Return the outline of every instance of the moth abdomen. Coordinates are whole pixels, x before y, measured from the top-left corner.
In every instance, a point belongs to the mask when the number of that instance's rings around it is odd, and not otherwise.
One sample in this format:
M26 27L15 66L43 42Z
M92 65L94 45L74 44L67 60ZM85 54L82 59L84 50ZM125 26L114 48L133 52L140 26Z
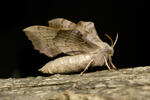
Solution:
M91 56L87 54L80 54L82 55L68 56L67 56L60 58L54 60L49 62L38 71L40 71L44 73L54 74L57 73L65 73L78 72L83 70L87 65L91 59Z

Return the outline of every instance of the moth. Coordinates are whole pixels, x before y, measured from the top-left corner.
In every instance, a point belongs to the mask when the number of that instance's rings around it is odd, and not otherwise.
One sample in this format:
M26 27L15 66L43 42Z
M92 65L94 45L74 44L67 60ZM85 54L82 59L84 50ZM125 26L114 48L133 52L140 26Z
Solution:
M80 72L81 75L87 70L89 66L93 67L98 66L107 66L109 70L116 69L117 69L112 62L112 57L114 53L114 49L113 49L118 39L118 34L117 34L115 42L107 35L106 35L111 41L111 46L105 42L102 41L99 37L97 33L93 22L91 22L79 21L76 25L75 23L63 18L56 18L49 21L48 22L49 26L45 26L37 25L31 26L24 29L23 30L28 38L30 40L31 40L33 45L36 50L39 50L39 52L44 54L48 56L49 57L54 57L57 55L63 53L68 55L66 56L61 57L49 62L42 67L39 71L49 74L61 73L65 73Z

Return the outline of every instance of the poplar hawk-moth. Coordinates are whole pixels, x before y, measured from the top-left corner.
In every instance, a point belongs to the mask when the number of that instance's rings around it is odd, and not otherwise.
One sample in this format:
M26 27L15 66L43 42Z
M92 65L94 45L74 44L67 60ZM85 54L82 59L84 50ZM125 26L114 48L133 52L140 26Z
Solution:
M118 33L115 42L113 43L112 39L107 35L108 38L112 41L112 45L111 46L101 40L97 34L95 27L93 22L89 22L81 21L76 24L70 21L63 18L56 18L49 21L48 20L49 26L46 26L36 25L28 27L23 30L28 38L30 40L31 40L33 45L36 50L39 50L39 52L44 54L48 56L49 57L54 57L59 54L63 53L69 55L67 56L61 57L49 62L42 67L39 71L50 74L61 73L81 72L81 75L87 70L89 66L93 67L106 65L110 71L112 69L116 69L116 68L112 62L111 56L112 57L114 52L113 48L118 38Z

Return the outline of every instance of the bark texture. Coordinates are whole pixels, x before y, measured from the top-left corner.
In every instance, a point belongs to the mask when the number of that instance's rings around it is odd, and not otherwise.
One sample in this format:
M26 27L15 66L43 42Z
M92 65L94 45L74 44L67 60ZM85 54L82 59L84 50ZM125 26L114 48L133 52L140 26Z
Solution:
M86 73L85 72L83 76L78 75L80 74L64 75L56 74L48 77L44 77L40 76L36 77L30 77L17 79L13 78L5 79L0 79L0 100L149 100L150 98L150 66L145 66L143 67L130 68L124 69L120 69L116 71L111 72L107 70Z

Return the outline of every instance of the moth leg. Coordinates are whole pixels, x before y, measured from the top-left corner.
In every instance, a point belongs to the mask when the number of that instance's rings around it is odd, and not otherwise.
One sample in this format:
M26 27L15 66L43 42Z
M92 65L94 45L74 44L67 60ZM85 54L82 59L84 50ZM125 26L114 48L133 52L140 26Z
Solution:
M111 70L110 66L109 66L105 56L104 57L105 63L108 69L111 71Z
M113 69L117 70L116 66L112 63L112 60L110 56L110 64L112 65Z
M80 76L82 76L84 72L88 69L90 65L94 60L92 59L85 68L80 74Z
M117 70L116 66L111 62L110 62L112 66L115 70Z

